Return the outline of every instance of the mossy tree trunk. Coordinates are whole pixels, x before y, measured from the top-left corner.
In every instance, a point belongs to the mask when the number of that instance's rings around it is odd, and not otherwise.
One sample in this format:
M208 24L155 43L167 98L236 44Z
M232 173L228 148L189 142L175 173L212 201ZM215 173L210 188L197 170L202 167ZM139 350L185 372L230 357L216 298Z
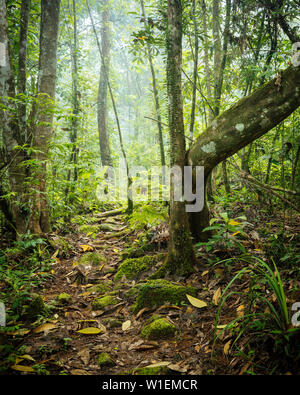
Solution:
M16 95L16 87L10 53L10 43L8 33L8 29L6 9L6 1L0 0L0 41L2 57L0 63L0 103L7 111L0 110L0 131L2 135L4 146L0 158L3 163L0 164L1 169L8 168L8 173L10 190L15 195L10 200L10 208L6 199L2 201L2 206L10 223L13 224L16 234L22 234L26 232L27 228L27 216L28 208L25 196L25 183L27 175L26 167L22 165L23 161L27 159L25 150L15 148L21 146L29 142L26 139L26 128L19 127L24 123L24 106L19 110L14 101L8 98L14 99ZM19 48L19 60L22 68L25 67L26 59L27 33L27 29L29 14L29 5L27 1L22 2L22 18L20 30L21 38ZM19 76L18 84L20 93L25 93L26 79L24 81L24 69L19 70Z
M110 64L110 39L109 16L109 9L110 5L108 0L102 1L102 16L101 37L101 41L103 61L101 62L101 66L99 83L97 107L98 123L99 142L100 146L101 160L103 166L113 166L111 155L110 145L107 127L107 106L108 84L108 79Z
M46 190L46 165L48 157L49 142L52 136L52 126L54 111L54 105L56 81L57 51L58 28L59 22L60 0L42 0L41 5L41 20L40 43L39 65L38 92L36 116L36 123L32 131L33 143L37 151L35 158L39 164L35 170L35 176L36 184L34 187L36 192L32 204L30 222L30 228L31 232L37 234L50 232L49 211Z
M188 164L194 166L204 166L205 180L207 182L208 177L214 167L221 162L266 133L277 125L286 118L300 106L300 89L299 85L300 75L300 67L295 67L291 66L281 73L281 82L278 86L278 78L275 78L248 96L238 101L235 105L225 112L217 117L212 123L198 138L193 145L188 153ZM190 229L195 240L202 240L207 237L202 231L205 226L208 226L209 214L207 203L205 203L205 208L201 212L190 214Z
M186 153L185 142L183 114L182 92L181 81L182 55L182 5L180 0L168 0L168 17L167 40L167 83L169 107L170 152L171 166L178 166L182 172L186 162L185 157ZM187 274L193 271L193 267L195 259L184 200L180 201L175 201L174 196L175 181L173 176L171 182L170 217L170 238L168 256L166 264L167 271L171 273L182 274Z

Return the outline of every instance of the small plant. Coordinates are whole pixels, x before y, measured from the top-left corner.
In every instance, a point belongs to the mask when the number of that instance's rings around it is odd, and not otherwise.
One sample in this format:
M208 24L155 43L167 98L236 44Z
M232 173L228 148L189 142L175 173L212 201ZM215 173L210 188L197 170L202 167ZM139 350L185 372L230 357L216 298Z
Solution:
M166 207L161 206L157 204L157 205L150 203L142 204L136 207L134 211L131 215L129 219L129 224L131 228L138 229L146 229L159 224L167 219Z
M246 236L243 230L245 226L250 224L246 221L246 217L242 216L238 217L234 219L229 219L227 213L220 213L221 221L215 217L210 220L210 226L205 228L202 232L211 232L211 236L207 242L202 242L197 244L196 247L205 246L207 252L212 250L219 245L221 245L226 249L238 248L242 253L247 253L242 243L238 240L237 235Z
M274 262L274 271L267 263L256 257L249 258L239 258L251 265L250 274L252 278L249 289L247 307L243 313L229 323L218 333L218 325L221 311L227 299L234 294L238 294L243 295L243 292L235 292L229 290L233 283L247 272L250 268L244 268L237 273L224 290L222 295L216 317L214 343L217 339L224 331L229 331L234 340L230 347L235 347L240 351L238 342L242 335L247 333L249 339L243 349L247 346L254 348L253 344L260 345L264 344L272 356L272 360L280 362L283 366L283 359L287 364L294 363L300 358L299 351L300 347L299 340L299 328L295 328L291 327L291 313L287 306L287 298L284 291L283 284L277 267ZM267 298L265 288L272 292L272 298Z

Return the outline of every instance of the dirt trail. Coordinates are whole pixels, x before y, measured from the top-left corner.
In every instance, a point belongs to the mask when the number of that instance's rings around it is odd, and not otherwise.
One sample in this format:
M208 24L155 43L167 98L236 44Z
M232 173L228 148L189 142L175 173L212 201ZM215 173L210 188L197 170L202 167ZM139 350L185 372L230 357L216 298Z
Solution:
M95 284L111 284L115 270L120 262L120 252L136 239L136 235L119 236L113 232L100 231L95 238L82 234L72 237L74 255L69 258L57 258L52 271L52 279L45 284L43 290L39 291L46 303L50 304L62 293L70 294L70 299L56 305L53 315L44 321L38 329L32 330L24 337L23 344L27 346L26 352L42 367L52 374L91 375L108 374L113 375L128 372L134 373L137 368L159 363L170 363L168 374L207 374L230 373L235 366L235 374L244 368L238 358L230 358L223 353L222 344L216 360L211 359L212 339L217 307L209 303L218 288L229 280L221 270L218 275L214 270L203 272L197 271L184 283L199 288L198 297L208 302L208 308L198 309L190 305L177 306L165 305L153 310L144 309L135 314L130 310L131 305L125 297L125 293L135 285L135 281L129 281L123 278L114 289L118 304L94 311L91 305L98 295L93 290ZM140 333L145 323L155 313L167 318L177 329L175 336L167 340L148 341L140 337ZM78 265L80 258L91 251L105 255L106 263L99 265ZM121 217L106 219L104 223L110 224L122 231L126 226ZM100 353L108 353L114 363L101 366L96 362ZM85 334L77 331L90 327L99 329L98 334ZM229 366L230 361L234 366Z

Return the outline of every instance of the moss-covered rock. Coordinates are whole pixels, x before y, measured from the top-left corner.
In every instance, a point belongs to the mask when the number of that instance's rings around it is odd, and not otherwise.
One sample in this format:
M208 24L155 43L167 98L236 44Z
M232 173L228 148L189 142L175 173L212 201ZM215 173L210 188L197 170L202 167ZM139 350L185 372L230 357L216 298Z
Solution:
M55 237L47 239L52 248L56 250L59 250L58 255L59 256L70 256L70 254L72 250L72 246L70 243L70 241L61 236L56 235Z
M151 251L155 250L154 245L150 244L146 244L144 245L136 246L127 248L121 252L121 259L123 260L131 258L138 258L143 256Z
M95 299L92 304L92 309L95 310L101 310L108 306L113 305L115 305L119 303L119 301L115 296L111 295L106 295L106 296L98 298Z
M153 317L152 321L142 329L141 333L141 337L148 339L146 340L165 339L171 337L175 334L176 330L176 327L165 318L159 317L155 316L157 317Z
M105 256L97 252L88 252L86 253L80 257L79 261L79 265L80 264L86 265L84 264L100 265L106 262L106 260Z
M162 305L166 303L179 304L183 302L187 302L186 294L196 296L197 292L195 288L190 286L186 286L176 283L161 279L155 280L149 280L139 288L136 304L132 310L137 311L145 307L151 308Z
M70 302L71 298L71 296L67 293L63 293L59 294L56 298L56 300L60 303L65 303L65 304L69 302Z
M88 235L95 234L99 233L100 229L99 230L99 225L95 224L84 224L79 227L79 232Z
M170 373L171 371L168 367L169 363L168 363L162 362L164 363L159 363L138 368L132 369L129 371L124 372L121 374L126 375L165 375Z
M154 256L143 256L145 257L128 259L121 263L115 276L114 277L114 281L118 281L121 279L123 275L125 275L127 279L137 279L141 273L151 269L155 264L156 262L156 257Z
M97 358L97 362L100 367L105 367L114 366L115 364L114 360L111 357L108 353L104 352L103 352L99 354Z
M97 284L90 288L90 291L94 292L100 295L102 295L112 290L112 286L113 282L111 280L105 281L107 282Z

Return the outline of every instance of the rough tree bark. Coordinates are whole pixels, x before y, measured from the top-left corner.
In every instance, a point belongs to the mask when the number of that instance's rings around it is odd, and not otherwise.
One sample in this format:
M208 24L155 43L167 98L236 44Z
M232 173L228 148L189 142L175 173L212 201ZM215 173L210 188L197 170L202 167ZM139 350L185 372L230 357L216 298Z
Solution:
M52 128L56 81L57 46L59 19L60 0L42 0L41 5L40 53L39 58L38 93L37 103L36 124L32 131L33 135L33 144L37 150L36 157L39 164L36 170L36 179L37 185L34 187L36 192L32 203L30 222L30 228L31 232L37 234L50 232L49 210L46 193L46 164L48 156L48 150L49 144L52 134Z
M108 77L110 65L110 39L109 16L109 0L102 0L102 16L101 37L101 41L103 61L101 63L100 77L99 82L97 106L98 126L99 139L101 159L103 166L113 166L111 155L110 145L107 127L107 105L108 83Z
M185 143L182 96L181 79L182 57L182 9L181 0L168 0L168 16L167 39L167 84L169 107L170 152L171 162L171 166L178 166L182 172L185 165ZM174 178L171 179L170 218L170 223L169 227L170 237L168 256L166 263L166 268L168 272L184 275L192 272L195 259L189 228L188 219L185 210L185 201L174 201Z
M24 131L20 128L18 112L13 100L16 94L15 80L11 63L6 10L6 1L0 0L0 96L0 106L6 110L0 112L0 127L2 134L4 146L4 162L3 167L7 167L8 171L10 190L14 195L11 200L11 211L8 220L14 223L16 233L21 234L25 233L27 229L27 219L28 207L25 200L25 181L27 176L25 166L22 166L22 162L26 159L26 154L24 150L15 148L18 146L22 146L26 143ZM26 61L27 27L26 26L29 12L23 10L28 7L25 0L22 4L22 9L21 34L22 40L19 47L19 60L22 62ZM23 88L26 83L21 71L22 76L19 81Z
M151 52L151 48L148 42L147 43L147 53L151 72L152 78L153 95L154 95L155 106L156 112L158 132L158 138L160 146L161 166L165 166L166 163L165 158L165 154L163 136L163 131L161 119L161 115L159 99L158 93L157 86L155 71ZM147 27L146 16L144 4L144 0L140 0L141 8L144 21L145 28Z

